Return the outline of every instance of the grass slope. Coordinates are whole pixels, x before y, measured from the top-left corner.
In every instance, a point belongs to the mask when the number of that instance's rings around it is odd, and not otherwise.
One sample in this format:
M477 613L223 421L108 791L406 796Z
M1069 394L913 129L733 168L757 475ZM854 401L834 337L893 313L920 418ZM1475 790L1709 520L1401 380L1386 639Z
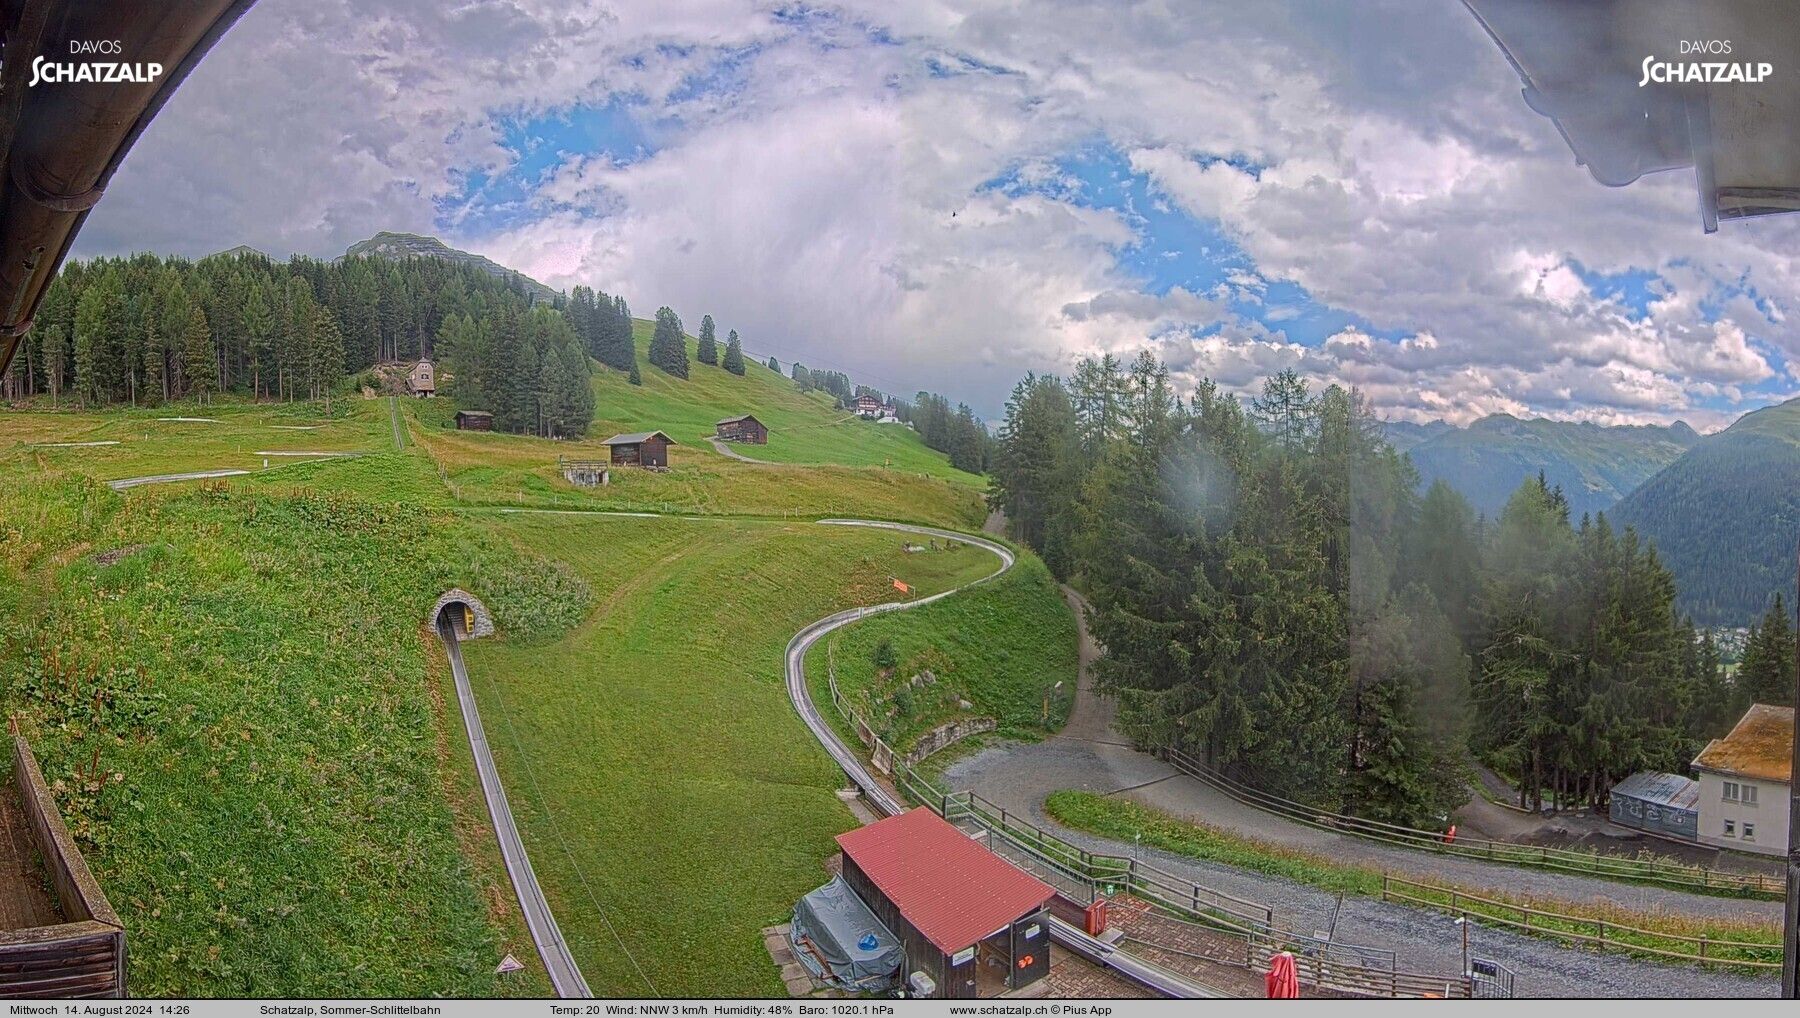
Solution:
M1062 727L1073 699L1078 669L1075 620L1047 570L1036 557L1026 553L1006 575L960 595L906 612L872 617L841 630L811 650L806 666L816 702L829 705L828 661L834 661L840 691L877 724L879 735L903 753L934 726L967 717L993 717L1000 736L1034 739ZM874 650L886 640L899 665L890 669L877 668ZM928 669L937 681L913 686L911 680Z
M855 823L834 793L844 777L809 735L786 698L780 663L787 640L803 625L836 609L899 598L889 580L900 576L922 593L959 585L993 570L993 556L973 548L923 557L905 554L899 534L812 525L722 520L633 520L545 515L512 517L497 525L528 549L567 561L595 591L597 607L577 629L559 639L478 641L466 649L469 670L511 800L546 892L590 984L598 994L699 996L780 995L783 989L757 931L785 917L798 896L827 878L821 864L835 850L831 838Z
M580 614L587 588L576 578L454 518L335 494L225 486L116 495L84 477L10 472L0 481L0 586L9 624L0 636L0 696L35 745L65 816L130 931L133 992L148 996L337 996L541 994L548 986L537 972L498 982L492 969L504 952L535 962L472 790L460 728L443 709L434 646L421 621L436 594L456 583L491 590L496 613L516 630L555 628Z
M258 453L360 452L392 448L387 401L335 400L328 415L322 403L256 404L245 401L222 401L209 405L179 404L160 407L86 412L43 410L0 413L0 467L20 466L39 471L75 471L102 480L214 469L260 469L264 466L285 466L305 458L289 455L265 456ZM217 422L167 420L176 417L207 418Z

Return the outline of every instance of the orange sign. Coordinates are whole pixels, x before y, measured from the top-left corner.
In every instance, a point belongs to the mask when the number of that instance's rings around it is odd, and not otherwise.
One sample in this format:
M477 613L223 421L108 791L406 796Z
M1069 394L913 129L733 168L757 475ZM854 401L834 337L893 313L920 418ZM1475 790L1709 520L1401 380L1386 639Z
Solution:
M1018 968L1022 970L1030 968L1034 960L1034 956L1028 954L1021 957L1018 962Z
M893 587L897 590L903 593L910 593L912 589L909 585L896 578L893 581Z

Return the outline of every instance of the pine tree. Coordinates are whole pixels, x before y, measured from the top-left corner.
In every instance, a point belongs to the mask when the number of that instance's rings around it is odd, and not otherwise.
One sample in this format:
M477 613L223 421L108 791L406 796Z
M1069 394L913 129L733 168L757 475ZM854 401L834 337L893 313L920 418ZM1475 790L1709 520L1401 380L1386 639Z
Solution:
M766 363L769 370L779 375L781 372L780 364L775 356L771 356Z
M1778 593L1760 623L1752 627L1736 676L1737 713L1756 703L1792 706L1795 687L1793 631L1783 597Z
M328 415L332 393L342 380L344 369L344 339L335 315L323 307L316 307L314 313L314 320L309 339L308 358L308 381L314 398L324 398Z
M715 335L715 324L711 314L703 315L697 342L696 358L700 363L710 365L717 365L719 356Z
M738 376L745 376L746 369L741 342L736 330L730 330L723 366L729 372Z
M216 364L216 350L204 312L198 304L189 304L188 319L182 335L182 349L187 384L186 395L203 404L209 401L209 396L217 389Z
M636 386L642 386L642 378L638 366L635 361L630 365L628 380L629 384Z
M689 377L689 364L683 329L680 320L672 310L665 305L657 311L655 329L648 353L648 362L673 376L685 379Z

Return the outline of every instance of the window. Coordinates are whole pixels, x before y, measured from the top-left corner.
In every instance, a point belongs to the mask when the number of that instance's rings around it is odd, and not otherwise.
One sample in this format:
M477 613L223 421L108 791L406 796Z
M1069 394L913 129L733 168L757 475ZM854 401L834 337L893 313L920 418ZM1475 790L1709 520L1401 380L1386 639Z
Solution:
M1740 786L1740 800L1742 804L1753 806L1757 803L1757 786L1746 784Z
M1755 830L1755 823L1745 822L1743 826L1743 838L1746 840L1754 840Z
M1734 820L1724 820L1723 833L1725 837L1734 837L1735 833L1736 825Z
M1740 787L1738 783L1728 781L1723 783L1723 797L1724 801L1734 802L1739 801Z

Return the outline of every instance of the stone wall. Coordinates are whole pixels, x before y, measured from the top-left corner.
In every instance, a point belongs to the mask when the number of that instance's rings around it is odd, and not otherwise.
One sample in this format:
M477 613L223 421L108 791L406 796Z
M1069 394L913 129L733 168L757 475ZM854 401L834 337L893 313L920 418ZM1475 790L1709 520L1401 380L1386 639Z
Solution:
M464 633L459 622L457 627L460 637L464 639L482 638L494 635L496 631L491 613L482 602L471 594L459 588L455 588L440 596L429 613L426 623L435 629L441 612L448 605L460 602L469 606L474 617L474 632Z

